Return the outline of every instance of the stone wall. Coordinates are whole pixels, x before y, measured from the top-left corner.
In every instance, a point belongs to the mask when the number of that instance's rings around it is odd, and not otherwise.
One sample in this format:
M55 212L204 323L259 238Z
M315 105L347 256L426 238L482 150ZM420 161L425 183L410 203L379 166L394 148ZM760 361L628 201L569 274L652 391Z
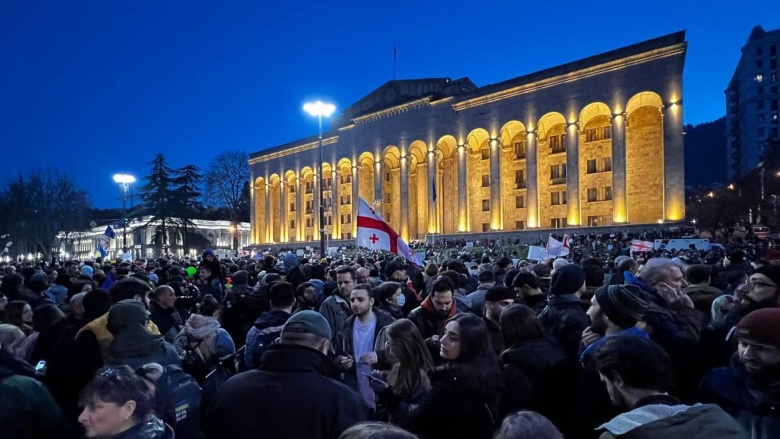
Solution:
M647 106L636 109L629 117L626 132L626 154L627 158L626 173L628 216L628 223L652 223L664 218L664 203L663 128L661 114L658 108Z

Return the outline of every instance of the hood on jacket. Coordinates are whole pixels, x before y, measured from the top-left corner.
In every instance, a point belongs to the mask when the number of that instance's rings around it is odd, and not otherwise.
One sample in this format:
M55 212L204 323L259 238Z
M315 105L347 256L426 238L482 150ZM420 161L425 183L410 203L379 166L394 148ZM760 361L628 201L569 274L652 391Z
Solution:
M204 340L216 334L216 333L220 327L220 323L216 317L208 316L197 314L192 314L185 324L184 330L187 337L193 340Z
M232 284L236 286L248 285L249 277L248 272L244 270L238 270L231 276Z
M109 356L116 359L124 359L142 357L146 356L163 347L164 341L163 336L154 334L144 326L135 324L124 329L120 333L116 334L108 349Z
M283 255L283 261L284 267L286 272L289 273L295 268L299 266L299 262L298 258L295 254L291 253L287 253Z
M5 349L0 349L0 380L13 375L21 375L35 378L36 374L35 369L28 363L22 359L9 353Z
M284 325L287 321L290 318L291 314L281 310L274 309L263 313L254 323L254 327L258 329L262 329Z
M143 304L131 299L127 299L119 302L111 307L108 312L107 329L115 336L127 328L134 325L145 326L149 318L149 314Z
M456 315L457 309L455 301L453 296L453 302L451 307L447 316L441 317L438 310L436 310L431 298L432 296L430 295L424 299L420 306L427 311L437 317L437 319L445 321L452 317Z

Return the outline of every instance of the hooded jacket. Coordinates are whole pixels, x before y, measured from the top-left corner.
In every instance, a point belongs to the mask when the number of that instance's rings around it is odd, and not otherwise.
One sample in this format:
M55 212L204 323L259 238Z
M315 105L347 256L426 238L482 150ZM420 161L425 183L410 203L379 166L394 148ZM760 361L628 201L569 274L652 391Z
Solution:
M454 302L446 316L441 317L435 308L430 295L423 300L420 306L412 310L407 318L414 323L420 331L424 339L428 339L434 335L440 335L443 330L447 320L459 313Z
M157 363L164 366L171 365L181 366L180 358L176 350L171 344L167 343L161 335L153 334L141 325L134 324L119 332L109 347L109 357L106 364L125 364L135 370L148 363Z
M181 331L176 336L174 346L180 350L184 350L187 345L193 346L197 345L196 350L206 364L211 365L218 359L231 354L235 353L235 345L231 337L225 330L221 328L218 320L214 317L197 314L192 314L188 319Z
M280 335L283 327L292 314L282 310L274 309L264 313L255 321L254 325L247 334L244 355L244 362L247 369L255 368L259 366L262 355L273 343Z
M160 333L164 336L165 340L172 343L183 326L181 317L175 308L169 309L165 309L159 306L156 302L152 301L150 304L150 318L157 326Z
M300 263L297 256L292 253L286 253L283 257L283 261L285 269L287 273L287 282L291 283L296 290L301 283L305 282L305 277L302 272L300 268Z
M747 439L748 435L731 417L720 408L713 404L687 406L682 404L673 397L664 395L659 395L642 398L634 409L626 413L621 414L598 428L606 431L599 438L604 439L653 439L657 438L672 439Z
M574 294L560 294L562 295L551 296L548 303L539 316L539 320L548 335L552 336L558 340L565 350L570 359L574 361L579 358L579 352L582 333L590 324L590 320L586 313L582 308L580 299Z
M204 432L207 439L227 438L242 439L257 438L260 431L266 437L282 437L316 439L333 439L354 424L368 420L367 408L358 394L342 383L337 381L341 371L336 363L320 352L307 347L287 344L277 344L268 348L261 360L260 368L233 376L220 387L214 403L206 413L204 419Z
M103 359L105 361L108 357L108 348L114 337L108 329L107 327L108 319L108 313L107 313L90 322L85 325L77 332L76 337L77 338L85 332L91 332L99 345ZM154 334L160 334L159 329L150 319L145 326Z

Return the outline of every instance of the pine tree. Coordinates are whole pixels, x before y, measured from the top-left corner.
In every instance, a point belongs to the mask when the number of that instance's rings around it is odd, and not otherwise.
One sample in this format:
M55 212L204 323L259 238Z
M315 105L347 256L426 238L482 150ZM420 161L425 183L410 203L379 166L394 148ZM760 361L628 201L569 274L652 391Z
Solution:
M188 250L188 237L190 228L197 228L192 221L192 219L198 211L202 210L200 199L202 194L199 185L203 178L198 167L191 165L187 165L174 171L177 176L174 180L173 184L175 188L173 191L176 204L175 213L178 219L178 227L182 233L184 247Z
M167 228L168 224L172 223L171 214L176 211L178 205L174 191L174 185L175 171L166 164L164 154L158 153L153 161L149 163L153 166L150 175L146 177L147 183L141 189L146 212L153 217L147 224L159 221L161 224L160 231L156 232L153 241L156 241L159 237L164 251L168 249Z

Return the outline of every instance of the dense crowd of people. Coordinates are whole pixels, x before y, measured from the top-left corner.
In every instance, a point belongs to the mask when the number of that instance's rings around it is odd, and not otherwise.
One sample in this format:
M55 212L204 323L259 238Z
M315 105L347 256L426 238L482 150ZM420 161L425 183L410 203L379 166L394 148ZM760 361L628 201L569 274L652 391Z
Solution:
M503 243L487 242L484 256L453 246L423 248L428 261L423 268L388 254L353 255L315 260L290 253L218 260L210 249L197 259L161 258L126 262L106 260L0 263L0 438L368 438L588 439L593 438L780 438L780 259L772 260L769 245L756 241L720 250L658 251L630 254L625 244L633 235L575 235L570 256L535 263L501 251Z

